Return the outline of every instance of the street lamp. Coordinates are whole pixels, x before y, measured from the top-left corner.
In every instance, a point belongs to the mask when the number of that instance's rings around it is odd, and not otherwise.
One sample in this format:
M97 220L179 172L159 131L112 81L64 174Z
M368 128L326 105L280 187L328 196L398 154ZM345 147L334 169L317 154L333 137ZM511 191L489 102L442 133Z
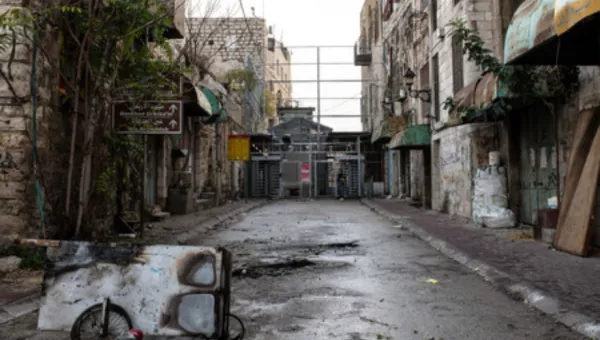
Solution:
M407 89L399 89L399 97L402 102L406 101L409 95L412 98L417 98L424 102L431 102L431 89L412 89L416 75L409 67L404 76L404 81Z

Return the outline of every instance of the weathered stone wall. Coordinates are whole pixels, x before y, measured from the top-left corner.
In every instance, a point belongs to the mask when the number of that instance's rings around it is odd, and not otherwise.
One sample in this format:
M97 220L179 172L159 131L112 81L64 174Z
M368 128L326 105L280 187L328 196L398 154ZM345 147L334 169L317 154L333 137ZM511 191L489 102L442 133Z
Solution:
M364 45L369 45L372 57L372 61L370 65L361 67L361 76L363 80L371 80L374 82L362 82L362 96L364 100L361 120L364 131L371 131L381 123L383 115L383 111L381 107L381 101L383 97L385 80L383 61L383 35L378 18L380 17L379 13L381 0L366 0L362 8L360 16L360 34L357 38L357 41Z
M32 66L32 46L25 41L17 41L16 52L9 72L7 65L10 49L0 56L2 71L10 80L0 79L0 235L34 235L40 225L40 216L34 182L33 159L33 143L32 116L33 108L31 100L30 81ZM64 120L51 109L54 93L48 89L58 85L44 58L38 55L37 66L36 88L38 97L36 109L37 121L38 171L47 214L53 204L61 195L64 184L64 174L60 176L55 175L58 168L62 173L65 168L64 150L59 143L64 140L65 131ZM0 12L33 4L28 1L7 0L0 2ZM48 30L46 38L40 42L50 54L55 53L57 49L46 43L56 37ZM63 182L60 187L55 184L61 177ZM9 74L13 75L11 80Z
M445 122L449 119L448 111L443 110L443 102L449 97L454 97L454 92L452 54L452 46L451 29L448 25L451 21L459 19L465 20L468 26L475 29L485 43L485 47L497 52L501 51L502 41L502 33L495 29L496 25L500 19L500 15L495 13L492 0L461 0L456 5L454 0L439 0L437 14L438 24L436 29L431 31L431 57L437 54L439 58L439 68L440 90L439 96L440 108L440 122ZM463 56L463 82L465 86L476 79L481 75L481 70L468 60L467 56ZM445 34L440 34L442 29Z
M433 178L439 178L439 184L435 185L432 195L432 203L433 209L465 217L471 217L472 181L475 170L480 166L488 162L488 154L499 146L499 129L495 123L478 123L458 126L446 129L437 134L433 138L434 149L438 146L439 150L433 150L434 157L440 157L433 160L433 164L438 166L438 170L434 171Z

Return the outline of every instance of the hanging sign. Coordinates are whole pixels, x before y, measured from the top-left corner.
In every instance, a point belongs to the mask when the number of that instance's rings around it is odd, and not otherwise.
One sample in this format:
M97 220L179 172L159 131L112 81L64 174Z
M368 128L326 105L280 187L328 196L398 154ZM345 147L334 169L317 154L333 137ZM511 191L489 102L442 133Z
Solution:
M249 136L245 135L228 135L228 159L231 161L246 161L250 160L250 140Z
M178 135L182 133L182 116L183 110L181 101L145 101L136 104L125 102L117 102L113 103L113 128L117 133L124 134L135 134Z
M555 5L554 24L557 35L563 34L579 22L586 18L591 16L596 13L600 12L600 1L582 0L556 0Z

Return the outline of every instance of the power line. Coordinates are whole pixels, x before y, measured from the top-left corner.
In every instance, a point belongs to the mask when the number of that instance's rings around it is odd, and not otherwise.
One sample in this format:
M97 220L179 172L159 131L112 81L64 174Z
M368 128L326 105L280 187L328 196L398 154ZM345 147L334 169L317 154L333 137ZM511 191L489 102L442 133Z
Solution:
M352 99L349 99L342 102L338 104L326 109L319 113L321 114L325 112L327 112L339 107L355 99L359 99L362 97L362 91L354 95ZM361 95L361 97L356 97L360 95Z

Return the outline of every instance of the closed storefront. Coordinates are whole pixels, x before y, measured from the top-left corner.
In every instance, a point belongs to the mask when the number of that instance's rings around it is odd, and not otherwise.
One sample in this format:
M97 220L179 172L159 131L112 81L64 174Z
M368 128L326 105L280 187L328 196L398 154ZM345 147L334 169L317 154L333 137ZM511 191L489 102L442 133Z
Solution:
M538 210L547 208L547 199L557 195L557 178L556 157L555 124L551 114L542 104L528 109L523 112L519 113L520 119L520 206L519 212L521 223L533 225L538 225Z

